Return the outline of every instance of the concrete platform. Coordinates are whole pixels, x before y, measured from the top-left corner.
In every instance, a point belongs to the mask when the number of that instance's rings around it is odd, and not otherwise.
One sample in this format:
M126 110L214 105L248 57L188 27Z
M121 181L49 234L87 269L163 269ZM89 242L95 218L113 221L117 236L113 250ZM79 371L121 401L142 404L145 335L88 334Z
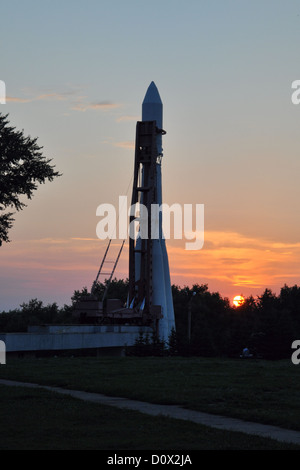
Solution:
M44 325L42 326L33 326L28 328L28 332L20 333L0 333L0 340L4 341L7 354L15 353L22 354L39 354L49 352L80 351L97 350L101 353L102 350L113 349L120 351L127 346L133 346L140 333L148 333L151 338L152 330L150 327L126 325Z

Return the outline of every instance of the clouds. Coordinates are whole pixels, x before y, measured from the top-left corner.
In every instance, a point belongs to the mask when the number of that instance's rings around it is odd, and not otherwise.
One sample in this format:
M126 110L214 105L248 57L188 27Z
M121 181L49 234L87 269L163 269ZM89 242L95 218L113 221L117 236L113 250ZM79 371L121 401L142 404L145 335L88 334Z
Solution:
M225 293L238 293L242 291L246 294L254 291L261 292L267 287L277 290L287 281L295 285L299 278L299 271L298 262L300 255L300 243L287 243L270 240L258 237L248 237L238 232L212 231L206 231L204 246L201 251L187 252L180 246L174 246L170 244L168 248L173 282L181 284L183 279L189 279L191 283L208 283L209 286L220 289Z
M22 89L19 94L6 96L6 102L10 104L44 103L59 102L65 106L65 112L86 112L90 111L107 112L119 110L125 107L124 103L114 101L110 99L90 99L89 97L83 88L79 86L70 86L69 88L63 91L57 91L52 89L42 90L36 90L28 88ZM132 115L124 113L120 115L120 111L115 117L115 122L120 123L126 123L139 120L141 116ZM115 145L125 148L132 148L132 142L120 142Z
M25 92L25 96L27 94L32 95L26 98L25 97L11 96L7 96L6 100L7 102L16 103L28 103L36 101L64 101L68 100L73 93L71 92L66 92L60 93L51 91L49 92L41 93Z
M130 149L131 150L135 148L135 142L133 141L124 141L120 142L117 142L113 143L114 146L126 149Z
M60 238L49 237L40 239L24 240L16 240L10 244L6 244L1 247L1 267L0 274L1 296L0 311L5 309L18 307L22 302L35 298L48 302L56 302L61 305L65 303L69 304L75 289L90 288L96 276L107 245L107 240L102 241L97 238L86 237ZM124 246L122 258L118 264L116 276L126 278L128 267L128 247ZM112 259L116 258L119 248L119 243L112 244L110 248ZM105 276L101 276L99 280L103 283Z
M88 102L78 101L71 109L84 112L88 110L96 110L107 111L113 109L118 108L122 105L121 104L115 103L108 101L92 102Z
M251 295L261 295L267 286L276 292L286 283L293 285L297 284L299 276L300 243L287 243L260 238L250 238L240 233L220 231L206 231L203 250L196 251L188 251L184 249L184 242L180 240L168 240L167 244L170 266L171 282L178 285L207 284L211 291L218 291L224 296L232 297L238 294ZM108 241L90 237L56 238L52 237L34 240L16 241L1 248L2 271L6 277L16 279L18 283L18 294L21 300L34 297L45 298L46 291L48 301L68 302L74 290L91 285L96 275ZM128 244L126 242L115 273L117 278L128 278ZM110 258L116 259L121 243L115 239Z
M140 116L124 115L119 117L116 120L117 123L121 122L136 121L140 120Z
M96 111L108 111L113 110L122 106L122 104L114 102L110 100L89 100L87 96L82 94L82 89L78 87L73 87L75 88L61 92L51 90L47 90L43 92L26 89L22 90L22 96L7 96L6 101L9 103L16 103L20 104L38 102L58 102L56 101L65 102L69 110L84 112L91 110ZM127 120L126 115L123 120L122 116L118 118L118 121Z
M19 103L27 103L32 101L31 99L27 99L18 97L14 97L8 96L6 98L6 102Z

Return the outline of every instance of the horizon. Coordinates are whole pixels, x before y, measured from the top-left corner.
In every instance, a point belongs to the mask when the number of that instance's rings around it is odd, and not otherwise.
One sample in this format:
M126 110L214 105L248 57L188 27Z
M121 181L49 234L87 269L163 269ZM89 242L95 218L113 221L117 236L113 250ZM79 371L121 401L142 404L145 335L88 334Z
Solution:
M47 2L42 4L33 0L23 3L13 0L1 7L2 26L0 33L1 67L0 83L5 83L6 103L0 102L0 114L7 114L10 125L34 138L62 176L38 188L24 210L16 213L14 225L9 234L12 242L1 245L0 284L0 311L17 308L34 297L46 303L68 304L75 290L91 289L108 241L97 239L97 206L109 203L117 207L119 195L131 194L134 159L135 124L141 119L143 98L150 83L155 82L164 107L162 180L163 184L163 204L204 204L204 245L200 251L186 251L184 240L167 239L171 283L181 287L207 283L208 289L232 300L237 295L257 297L267 288L278 295L282 287L298 285L300 276L300 219L297 215L300 198L299 130L300 108L293 99L295 95L294 82L300 79L300 71L295 56L300 30L299 3L293 0L287 3L282 0L245 3L216 1L212 4L190 0L184 3L168 0L137 8L138 1L102 0ZM114 277L128 278L128 244L127 240Z

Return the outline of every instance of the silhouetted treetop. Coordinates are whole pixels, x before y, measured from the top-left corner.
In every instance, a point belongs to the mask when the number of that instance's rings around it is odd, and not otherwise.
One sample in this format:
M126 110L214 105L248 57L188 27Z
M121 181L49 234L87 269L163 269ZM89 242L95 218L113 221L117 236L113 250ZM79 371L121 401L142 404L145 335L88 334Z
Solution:
M25 195L30 200L39 184L43 183L47 180L52 181L55 177L60 176L58 172L54 170L54 166L50 165L51 160L44 157L41 151L42 147L38 146L37 142L37 138L33 138L24 136L23 131L18 131L13 127L10 126L6 115L0 115L0 245L4 242L9 242L8 233L13 224L14 219L12 212L2 213L6 208L12 208L18 211L23 209L26 205L20 198Z

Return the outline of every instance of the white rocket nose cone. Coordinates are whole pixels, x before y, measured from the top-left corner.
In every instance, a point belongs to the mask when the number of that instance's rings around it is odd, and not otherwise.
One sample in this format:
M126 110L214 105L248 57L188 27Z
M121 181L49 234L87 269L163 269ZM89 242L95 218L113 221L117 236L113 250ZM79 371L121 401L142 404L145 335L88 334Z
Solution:
M158 103L162 104L162 102L157 88L154 82L152 81L147 90L146 94L144 98L143 104L148 103Z
M163 129L163 105L157 88L154 82L152 81L147 90L142 106L142 121L155 121L158 128Z

